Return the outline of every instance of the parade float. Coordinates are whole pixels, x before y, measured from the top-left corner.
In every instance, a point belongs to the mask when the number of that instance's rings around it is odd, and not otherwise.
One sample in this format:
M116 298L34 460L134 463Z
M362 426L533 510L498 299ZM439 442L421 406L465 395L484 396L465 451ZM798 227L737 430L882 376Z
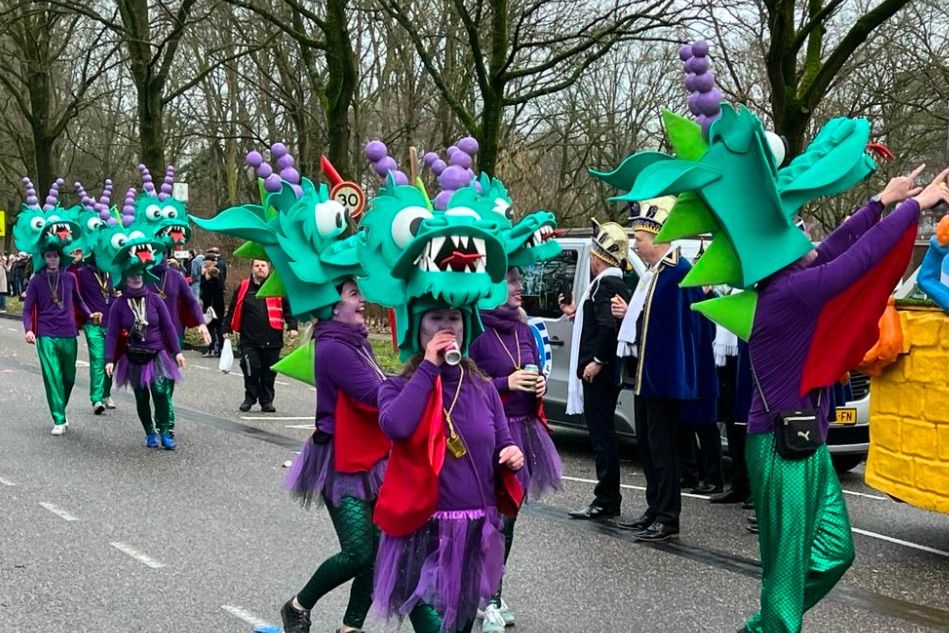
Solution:
M924 509L949 514L949 409L945 406L949 393L949 261L949 215L939 223L918 273L915 286L902 298L892 300L882 320L880 341L867 355L863 370L871 375L870 447L865 476L869 485L899 500Z

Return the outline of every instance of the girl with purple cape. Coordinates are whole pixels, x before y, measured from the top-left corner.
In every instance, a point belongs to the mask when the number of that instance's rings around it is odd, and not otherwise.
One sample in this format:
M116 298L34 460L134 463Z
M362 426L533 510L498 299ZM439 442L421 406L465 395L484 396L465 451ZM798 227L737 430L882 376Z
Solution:
M486 330L471 344L470 357L490 377L500 396L513 440L525 455L525 465L517 474L527 498L536 499L562 488L562 463L543 416L542 399L547 387L545 377L536 370L540 366L539 354L534 337L521 309L523 284L517 267L507 271L507 302L494 310L482 311L480 315ZM483 612L482 633L497 633L514 624L514 617L503 600L500 589ZM516 515L504 519L505 559L506 564L511 550Z

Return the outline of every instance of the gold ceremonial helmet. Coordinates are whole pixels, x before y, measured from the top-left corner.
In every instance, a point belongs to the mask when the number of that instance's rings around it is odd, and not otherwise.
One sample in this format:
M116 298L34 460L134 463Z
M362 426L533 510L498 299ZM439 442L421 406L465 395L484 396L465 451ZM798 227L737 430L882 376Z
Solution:
M592 254L608 264L619 268L625 271L630 269L630 264L628 260L629 240L625 229L616 222L606 222L601 224L592 218L591 222L594 232Z
M629 210L630 226L636 231L644 231L654 235L658 234L676 201L675 196L665 196L636 202L629 202Z

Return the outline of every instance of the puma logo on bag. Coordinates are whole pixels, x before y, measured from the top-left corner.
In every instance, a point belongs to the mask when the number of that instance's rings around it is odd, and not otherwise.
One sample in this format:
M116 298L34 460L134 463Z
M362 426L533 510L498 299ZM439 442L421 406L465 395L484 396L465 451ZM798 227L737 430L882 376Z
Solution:
M799 431L797 432L797 436L802 437L806 442L810 442L810 432L809 430L805 432L803 431Z

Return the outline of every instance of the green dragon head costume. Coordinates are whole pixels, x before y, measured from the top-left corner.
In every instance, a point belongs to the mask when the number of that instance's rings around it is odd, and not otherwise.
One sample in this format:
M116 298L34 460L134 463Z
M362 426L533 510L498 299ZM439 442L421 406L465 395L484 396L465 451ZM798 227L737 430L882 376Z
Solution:
M155 282L157 279L149 270L163 260L163 245L154 235L155 226L137 221L135 208L136 188L130 188L126 195L121 215L118 221L112 214L96 232L92 244L92 254L99 269L110 274L116 288L122 288L128 275L142 274L147 283Z
M110 204L113 188L112 179L106 179L104 183L103 192L97 201L88 194L82 184L78 181L74 183L76 194L81 204L66 210L66 217L80 226L80 234L70 247L72 250L81 249L86 260L94 259L94 246L97 240L98 232L106 226L117 224L116 211Z
M23 180L26 195L24 203L13 229L14 241L17 249L31 254L37 271L42 267L43 254L51 250L58 251L61 255L70 251L72 243L80 237L80 226L68 217L67 212L59 203L59 194L64 181L60 178L54 182L41 209L34 185L26 176Z
M175 167L168 165L160 188L156 189L151 174L144 164L138 166L141 173L143 189L134 202L135 223L150 230L144 232L151 233L167 253L184 247L192 238L192 232L188 219L187 209L183 203L172 196L174 184Z
M874 172L876 166L866 152L870 129L868 120L839 118L828 122L804 152L783 168L779 165L761 121L745 107L720 103L721 94L713 88L706 57L708 46L700 41L679 51L689 73L685 84L694 91L688 102L696 122L667 111L662 114L673 155L652 151L634 152L612 171L590 171L594 176L627 193L611 199L630 202L674 194L679 197L657 238L664 242L710 233L712 242L682 284L692 286L724 284L747 289L802 257L814 247L794 222L800 208L812 199L845 191ZM756 302L753 290L697 304L697 310L746 339L750 334Z

